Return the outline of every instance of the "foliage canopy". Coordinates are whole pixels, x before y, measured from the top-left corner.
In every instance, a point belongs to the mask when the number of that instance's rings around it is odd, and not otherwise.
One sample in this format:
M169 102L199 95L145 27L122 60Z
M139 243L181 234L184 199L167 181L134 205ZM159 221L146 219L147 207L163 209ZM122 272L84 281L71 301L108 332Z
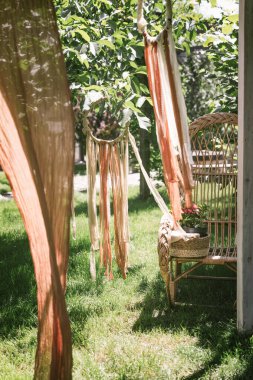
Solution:
M123 101L124 107L129 108L135 113L142 128L146 128L149 124L148 119L143 116L143 106L146 101L151 104L146 77L146 71L143 54L143 45L142 36L137 32L136 17L136 0L121 0L113 1L105 0L85 1L67 0L63 1L55 0L58 21L74 103L82 110L86 107L85 98L88 92L101 91L110 99L112 110L119 98ZM218 0L202 1L190 0L174 1L173 12L173 30L177 48L179 61L182 65L182 75L188 109L190 118L198 116L202 113L216 110L233 111L237 110L237 59L238 13L235 6L236 0L232 1L233 5L232 11L228 9ZM151 0L145 3L145 16L148 20L150 33L156 34L162 29L164 22L164 5L162 0Z

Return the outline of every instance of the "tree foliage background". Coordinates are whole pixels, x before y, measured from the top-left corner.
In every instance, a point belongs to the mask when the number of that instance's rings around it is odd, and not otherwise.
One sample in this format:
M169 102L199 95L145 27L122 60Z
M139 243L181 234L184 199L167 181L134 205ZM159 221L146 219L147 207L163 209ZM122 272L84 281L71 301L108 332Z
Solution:
M155 137L152 104L147 86L146 70L143 53L143 40L137 29L137 0L87 0L83 1L73 0L55 0L58 22L72 95L74 108L77 116L77 135L82 136L80 122L83 110L87 108L87 100L95 96L97 92L102 92L107 96L112 113L119 102L121 107L131 109L135 116L131 125L132 130L138 138L138 127L148 129L151 143L151 155L149 161L153 170L160 166L158 150ZM173 5L173 28L188 113L189 121L209 112L222 111L237 112L237 71L238 49L238 13L237 0L174 0ZM145 16L148 22L151 34L155 35L162 29L164 22L164 2L160 0L150 0L145 2Z

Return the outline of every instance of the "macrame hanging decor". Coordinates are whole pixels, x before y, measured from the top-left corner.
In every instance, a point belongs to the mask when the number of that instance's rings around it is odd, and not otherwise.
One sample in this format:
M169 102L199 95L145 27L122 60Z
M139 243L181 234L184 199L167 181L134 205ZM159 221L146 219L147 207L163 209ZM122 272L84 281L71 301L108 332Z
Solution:
M86 116L84 119L84 125L86 133L87 170L88 176L88 187L87 191L88 197L88 209L89 225L91 245L90 272L93 279L96 279L95 251L100 249L100 260L101 264L105 269L105 274L108 279L113 279L112 264L112 251L110 233L110 193L109 178L111 185L113 202L114 224L114 248L116 260L118 266L124 279L126 278L128 255L128 244L129 240L128 219L128 126L124 126L124 132L114 140L106 140L100 139L94 136L88 124ZM100 228L98 226L96 199L97 192L96 187L96 183L97 165L100 176L99 210Z
M154 107L157 135L159 145L163 164L164 178L168 193L174 218L177 223L181 218L181 210L180 187L183 191L185 196L185 206L189 209L192 205L192 198L191 193L193 185L191 170L192 159L187 119L186 108L181 86L180 74L179 73L175 48L171 28L172 22L172 15L171 2L166 0L166 10L167 14L165 27L157 37L151 37L148 33L146 27L147 24L143 16L143 0L139 0L138 5L138 30L143 33L145 45L145 58L147 69L149 87Z

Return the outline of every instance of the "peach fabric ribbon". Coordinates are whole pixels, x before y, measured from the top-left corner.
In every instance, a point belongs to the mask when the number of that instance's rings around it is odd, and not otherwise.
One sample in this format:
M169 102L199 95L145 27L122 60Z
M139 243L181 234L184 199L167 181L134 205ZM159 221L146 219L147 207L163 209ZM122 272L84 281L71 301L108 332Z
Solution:
M149 88L153 102L156 121L157 135L163 163L164 177L169 197L171 202L172 212L176 222L181 219L181 209L180 186L184 189L186 207L190 207L192 203L191 196L191 191L193 184L191 169L191 165L192 161L186 111L176 59L175 49L173 39L170 30L166 29L156 38L150 38L148 34L144 32L145 46L145 59L147 68Z
M128 220L128 137L127 133L125 133L117 139L110 141L98 139L93 136L90 131L86 121L84 121L85 129L87 133L87 155L88 181L88 187L87 191L89 200L88 211L90 232L91 246L90 271L93 279L96 279L95 251L99 247L101 265L105 267L105 274L108 279L113 279L112 262L112 250L110 234L110 193L109 178L111 182L113 201L114 227L114 249L117 264L123 277L126 278L128 258L128 245L129 241ZM97 162L98 161L100 180L99 212L100 224L100 228L98 228L96 201L96 184Z
M38 341L34 378L61 379L70 379L72 366L71 335L65 300L66 277L69 251L69 229L71 210L74 146L74 135L73 118L65 68L57 28L54 7L51 0L5 0L1 5L0 16L0 163L10 182L14 196L22 216L29 239L37 286L38 318Z

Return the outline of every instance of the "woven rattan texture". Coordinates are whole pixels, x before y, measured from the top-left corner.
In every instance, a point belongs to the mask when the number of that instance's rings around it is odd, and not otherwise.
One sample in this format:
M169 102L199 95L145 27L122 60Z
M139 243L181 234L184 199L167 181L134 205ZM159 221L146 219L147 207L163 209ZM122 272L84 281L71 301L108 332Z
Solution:
M232 257L236 256L237 207L237 196L238 148L238 118L236 114L222 113L205 115L193 122L190 126L190 130L193 159L194 163L192 169L195 186L193 194L195 203L200 204L206 203L209 210L209 214L206 221L208 225L208 231L211 236L210 244L212 255L222 255Z
M170 254L171 256L176 257L193 258L200 257L204 257L208 255L209 250L210 236L205 236L207 237L203 237L187 240L180 240L176 242L171 245Z

